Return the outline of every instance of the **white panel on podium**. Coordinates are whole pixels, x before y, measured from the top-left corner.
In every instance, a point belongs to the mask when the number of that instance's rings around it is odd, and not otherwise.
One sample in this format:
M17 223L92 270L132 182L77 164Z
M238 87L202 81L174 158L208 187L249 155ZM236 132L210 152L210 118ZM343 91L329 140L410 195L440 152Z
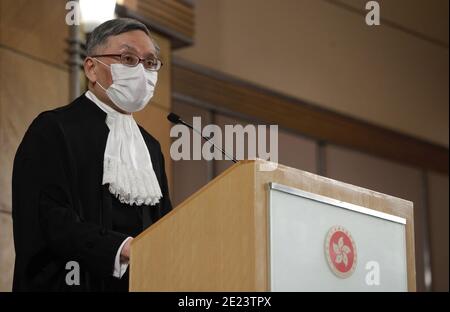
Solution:
M269 235L270 283L271 291L407 291L407 277L405 219L373 210L270 182L269 189L270 202L269 207Z

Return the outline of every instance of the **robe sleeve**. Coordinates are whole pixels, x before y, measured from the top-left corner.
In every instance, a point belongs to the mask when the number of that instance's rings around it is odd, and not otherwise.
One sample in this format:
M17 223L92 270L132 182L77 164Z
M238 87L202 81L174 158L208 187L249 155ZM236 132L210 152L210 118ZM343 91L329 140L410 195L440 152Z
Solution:
M32 238L27 241L26 231L31 234L41 238L41 247L49 250L52 256L63 262L74 261L78 262L82 271L87 270L92 273L102 276L109 276L113 274L114 261L116 253L121 244L128 235L106 230L100 225L83 220L80 214L79 200L73 184L78 182L73 177L74 165L70 155L70 149L64 137L64 132L54 113L46 112L37 117L28 130L17 153L14 166L13 185L13 193L16 203L14 214L15 234L20 241L16 244L20 254L29 253L34 247L29 245L34 243Z

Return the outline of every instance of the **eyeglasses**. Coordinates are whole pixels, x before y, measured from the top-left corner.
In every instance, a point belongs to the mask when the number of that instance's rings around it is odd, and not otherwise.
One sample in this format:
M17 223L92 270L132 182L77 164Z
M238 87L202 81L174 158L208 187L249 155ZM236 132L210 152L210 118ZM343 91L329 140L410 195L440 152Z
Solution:
M138 65L140 63L142 63L145 69L151 71L159 71L163 64L159 59L153 57L145 58L147 59L142 59L135 55L130 53L124 53L120 54L111 54L93 55L89 56L92 57L113 57L120 58L120 63L127 66L134 67Z

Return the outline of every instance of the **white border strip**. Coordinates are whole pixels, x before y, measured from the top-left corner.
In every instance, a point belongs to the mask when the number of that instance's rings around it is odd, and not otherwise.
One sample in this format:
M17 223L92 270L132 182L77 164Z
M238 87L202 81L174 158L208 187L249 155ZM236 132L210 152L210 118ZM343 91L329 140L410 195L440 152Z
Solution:
M275 190L314 200L320 202L326 203L331 205L343 208L349 210L383 219L402 224L406 225L406 219L401 217L396 216L364 207L349 203L338 200L328 197L312 193L295 188L287 186L272 182L269 182L269 188Z

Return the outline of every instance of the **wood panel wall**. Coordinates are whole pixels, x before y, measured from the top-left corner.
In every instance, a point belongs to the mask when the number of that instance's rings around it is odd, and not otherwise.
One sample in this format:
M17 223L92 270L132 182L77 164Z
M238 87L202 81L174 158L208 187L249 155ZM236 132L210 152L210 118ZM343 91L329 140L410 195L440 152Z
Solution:
M68 72L65 62L67 57L65 51L67 46L65 40L68 35L68 28L65 23L65 1L43 0L38 1L28 0L0 0L0 7L0 267L2 271L0 278L0 291L11 291L14 257L11 211L11 182L13 159L17 148L26 130L34 118L42 111L68 104Z
M152 26L152 28L171 40L172 46L175 48L191 45L193 42L195 28L194 13L194 8L186 2L175 0L124 0L117 2L119 3L117 11L120 16L126 16L135 18Z
M277 124L282 127L317 140L347 147L401 163L446 174L448 174L448 166L449 152L447 148L426 142L422 140L340 114L300 100L283 95L215 71L174 58L173 71L173 94L180 99L200 104L205 104L213 109L232 112L269 124Z

